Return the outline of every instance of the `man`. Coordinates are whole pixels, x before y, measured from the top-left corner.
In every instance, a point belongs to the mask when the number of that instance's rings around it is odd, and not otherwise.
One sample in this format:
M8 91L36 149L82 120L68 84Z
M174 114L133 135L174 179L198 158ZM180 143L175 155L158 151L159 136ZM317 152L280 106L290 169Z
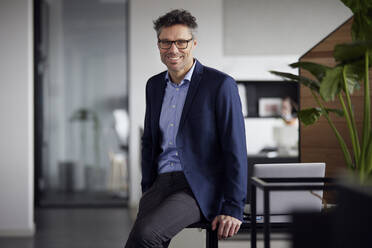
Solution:
M197 44L194 32L197 26L195 17L185 10L174 10L157 19L153 24L157 34L161 61L166 65L168 70L152 77L148 80L146 88L146 108L144 132L142 139L142 188L143 194L140 201L138 215L125 247L168 247L171 238L188 225L203 220L211 221L213 230L218 229L218 239L227 238L237 233L241 224L247 186L247 161L244 124L240 100L234 79L219 71L204 66L191 55Z

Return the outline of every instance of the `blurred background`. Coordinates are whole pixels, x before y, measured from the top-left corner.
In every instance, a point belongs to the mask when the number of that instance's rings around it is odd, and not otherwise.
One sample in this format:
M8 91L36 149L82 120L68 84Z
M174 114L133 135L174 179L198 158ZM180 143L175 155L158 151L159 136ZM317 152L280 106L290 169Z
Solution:
M113 205L126 203L128 196L128 166L127 162L129 123L128 106L128 4L124 1L106 1L69 0L65 1L39 1L35 7L39 17L35 26L37 37L36 43L37 71L37 108L35 114L39 116L37 124L41 147L36 147L38 158L37 176L38 204L42 206L65 205ZM110 197L114 195L118 198Z

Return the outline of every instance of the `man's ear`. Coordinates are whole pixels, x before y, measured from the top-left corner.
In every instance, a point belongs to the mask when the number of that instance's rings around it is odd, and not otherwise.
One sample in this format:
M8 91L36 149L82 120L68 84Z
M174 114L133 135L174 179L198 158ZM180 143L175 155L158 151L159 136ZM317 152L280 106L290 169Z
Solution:
M193 42L193 47L196 47L197 45L197 40L194 39L192 42Z

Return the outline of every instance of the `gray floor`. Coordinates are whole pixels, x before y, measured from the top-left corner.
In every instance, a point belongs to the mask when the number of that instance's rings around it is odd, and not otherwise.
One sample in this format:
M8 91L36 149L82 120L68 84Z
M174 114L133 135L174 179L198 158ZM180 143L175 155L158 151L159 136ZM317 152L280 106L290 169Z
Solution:
M35 211L36 223L37 232L33 238L6 238L0 237L0 248L122 248L127 238L132 225L127 209L123 208L84 208L72 209L74 208L62 209L53 208L49 209L44 208ZM250 247L248 235L242 233L229 240L219 242L219 248L237 248ZM271 242L273 248L286 248L290 247L290 242L284 239L282 240L276 240ZM262 242L258 241L258 248L264 247Z
M90 191L73 192L53 191L49 190L44 192L40 200L40 207L61 207L59 208L67 207L116 207L123 208L127 207L127 200L128 202L127 192L123 192L119 195L120 194L113 194L109 192L105 191L99 192L101 191L88 192Z
M110 209L105 208L85 209L82 208L78 209L42 209L36 211L36 216L37 231L34 238L0 238L0 247L3 248L118 248L123 247L124 240L126 240L132 224L129 218L127 209L114 208Z

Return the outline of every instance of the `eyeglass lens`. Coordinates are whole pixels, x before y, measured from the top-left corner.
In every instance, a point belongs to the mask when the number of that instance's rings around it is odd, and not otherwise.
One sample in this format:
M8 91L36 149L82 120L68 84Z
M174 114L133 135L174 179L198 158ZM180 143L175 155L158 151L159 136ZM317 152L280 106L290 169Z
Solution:
M189 41L193 40L191 39L189 40L177 40L173 41L163 40L159 40L160 48L167 49L168 49L173 45L171 44L175 43L176 47L180 49L184 49L187 48Z

